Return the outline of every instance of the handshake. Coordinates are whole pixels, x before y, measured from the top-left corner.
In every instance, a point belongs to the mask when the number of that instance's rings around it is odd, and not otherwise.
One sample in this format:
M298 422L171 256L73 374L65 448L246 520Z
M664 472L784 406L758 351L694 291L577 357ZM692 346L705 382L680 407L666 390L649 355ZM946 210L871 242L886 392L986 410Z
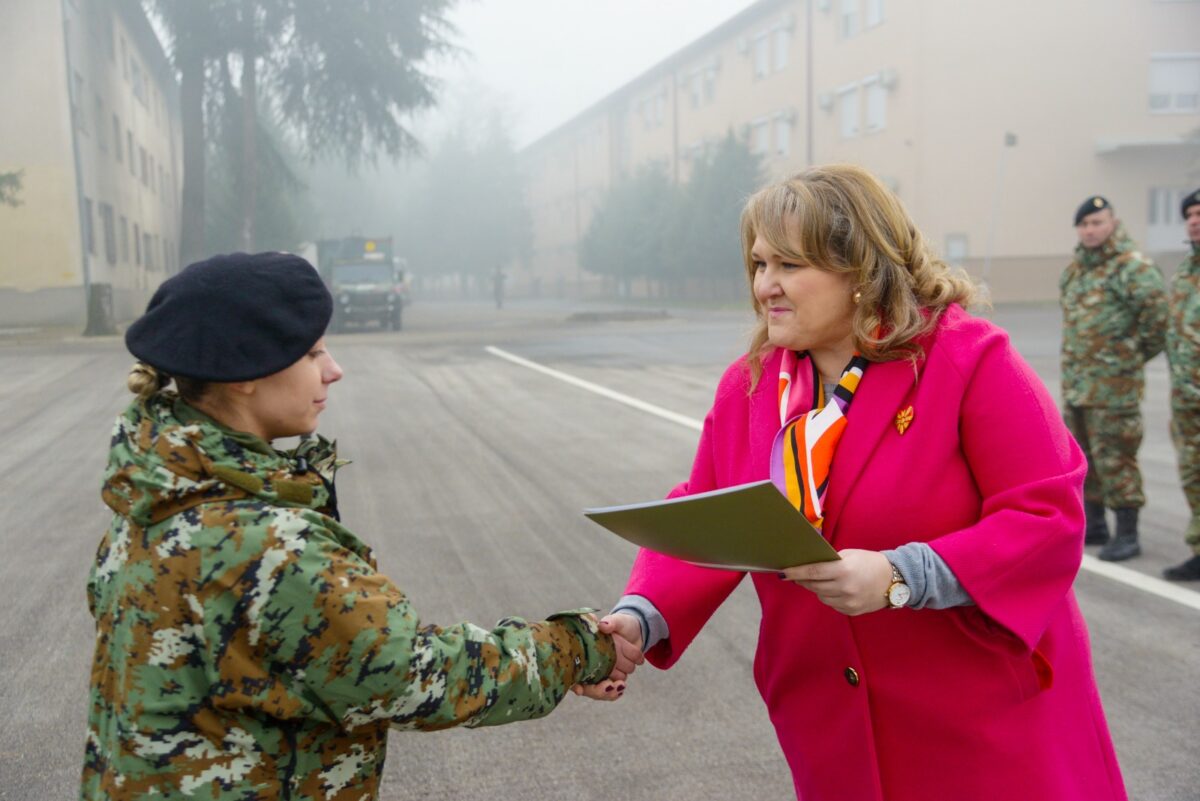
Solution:
M613 670L607 678L595 684L577 684L572 687L572 693L595 700L614 701L621 699L625 690L628 676L633 673L637 666L644 663L642 626L639 620L630 614L619 612L605 616L599 623L600 633L612 635L616 656L616 661Z

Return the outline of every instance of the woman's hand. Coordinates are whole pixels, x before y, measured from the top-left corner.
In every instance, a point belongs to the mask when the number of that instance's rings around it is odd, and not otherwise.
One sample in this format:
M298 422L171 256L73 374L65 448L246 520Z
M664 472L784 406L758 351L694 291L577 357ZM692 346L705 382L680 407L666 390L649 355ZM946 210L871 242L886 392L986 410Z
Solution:
M888 607L886 593L892 581L892 568L886 557L880 552L855 549L839 550L841 559L837 561L816 563L788 568L780 575L815 593L821 602L844 614L853 616L871 612Z
M644 663L644 656L642 652L642 635L640 622L632 615L617 613L602 618L598 626L601 632L612 636L617 656L616 664L613 671L608 678L595 684L585 685L577 684L572 687L572 691L577 695L597 700L615 701L621 697L625 690L627 676L635 670L636 666Z

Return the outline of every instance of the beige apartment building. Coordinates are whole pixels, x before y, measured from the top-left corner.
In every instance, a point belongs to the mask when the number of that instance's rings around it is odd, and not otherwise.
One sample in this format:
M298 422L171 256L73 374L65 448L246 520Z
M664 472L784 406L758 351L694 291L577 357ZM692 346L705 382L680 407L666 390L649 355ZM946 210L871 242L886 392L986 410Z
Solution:
M178 87L161 45L137 0L5 0L0 36L0 109L0 173L21 172L22 187L16 208L0 205L0 329L47 325L88 326L97 334L109 322L137 316L160 281L176 269L180 222L181 150Z
M538 140L522 151L534 228L534 253L530 269L514 276L573 293L598 293L601 282L579 269L575 248L609 185L640 165L657 158L682 182L704 147L732 129L762 155L766 178L781 177L812 164L853 161L874 171L896 191L940 254L986 281L996 301L1055 298L1058 277L1076 243L1072 222L1075 207L1092 192L1107 195L1132 236L1170 273L1183 257L1186 236L1177 205L1185 192L1200 185L1200 3L1196 0L1007 0L1001 4L952 0L761 0Z

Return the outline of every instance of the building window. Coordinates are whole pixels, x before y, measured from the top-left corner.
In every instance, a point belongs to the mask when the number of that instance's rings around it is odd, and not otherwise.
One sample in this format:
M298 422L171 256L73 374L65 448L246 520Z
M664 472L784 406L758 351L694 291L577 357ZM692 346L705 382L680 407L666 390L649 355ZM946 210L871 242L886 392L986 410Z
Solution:
M133 239L135 250L135 264L141 267L142 261L142 256L141 237L139 225L135 222L133 225Z
M140 164L141 170L140 174L142 183L148 186L148 171L147 152L143 146L139 146Z
M84 235L85 245L87 252L94 255L97 253L94 233L93 208L93 204L91 199L85 196L83 199Z
M945 256L945 260L949 265L956 266L962 266L968 256L968 239L966 234L958 233L951 233L946 235Z
M128 160L130 172L136 179L137 174L136 170L134 145L132 133L128 128L126 134L126 151L128 155Z
M866 28L872 28L882 23L884 19L884 0L866 0L865 15L864 23Z
M691 108L695 109L700 106L703 94L703 77L701 73L697 72L692 75L688 80Z
M775 151L777 155L785 157L790 156L790 145L792 124L790 118L786 116L781 116L775 120Z
M704 102L711 103L715 97L715 89L717 70L716 66L710 66L704 70L703 77L703 86Z
M139 63L135 58L130 58L130 67L132 90L134 95L145 108L147 105L147 89L144 71Z
M760 120L750 123L750 149L754 154L765 155L769 154L771 149L771 124L769 120Z
M159 184L159 189L160 193L164 199L169 197L167 190L165 172L161 164L158 166Z
M75 71L74 78L74 91L71 95L71 109L77 130L82 134L87 134L88 130L86 115L83 107L84 99L84 90L85 86L83 76L79 73Z
M665 91L657 93L653 100L653 119L654 127L658 127L662 125L665 118L666 95Z
M152 241L150 233L142 232L142 251L145 268L148 270L154 269L154 252L152 246Z
M126 264L130 263L129 238L129 231L127 218L122 214L120 217L120 247L121 261Z
M151 193L155 193L155 178L156 174L155 167L155 163L152 155L148 155L148 179L145 183Z
M123 162L123 152L120 122L115 112L112 117L112 125L114 149L114 153L117 163Z
M122 72L124 79L129 83L130 77L128 52L125 39L122 34L120 37L120 53Z
M860 128L859 89L856 85L840 89L837 94L837 101L839 116L839 130L842 138L852 138L858 135Z
M860 0L840 0L839 25L839 30L842 38L850 38L855 36L859 31L859 12L858 8Z
M790 30L781 27L776 29L773 34L774 42L772 67L774 71L780 71L787 67L789 56Z
M107 126L103 123L105 115L103 101L99 94L95 94L93 100L94 116L96 127L96 138L99 149L103 152L107 152L108 148Z
M764 33L757 36L753 42L753 54L754 78L760 78L765 76L769 73L770 55L770 43L769 34Z
M113 208L107 203L100 203L99 208L104 236L104 248L106 261L111 265L115 265L117 261L117 247Z
M1186 226L1180 212L1181 202L1190 190L1186 187L1150 187L1148 194L1148 224L1145 240L1142 244L1148 251L1157 252L1182 250L1187 239Z
M887 98L887 92L879 78L871 78L863 83L865 98L865 131L869 132L880 131L886 127Z
M1151 57L1149 73L1149 110L1155 113L1200 113L1200 54L1194 53L1156 54Z

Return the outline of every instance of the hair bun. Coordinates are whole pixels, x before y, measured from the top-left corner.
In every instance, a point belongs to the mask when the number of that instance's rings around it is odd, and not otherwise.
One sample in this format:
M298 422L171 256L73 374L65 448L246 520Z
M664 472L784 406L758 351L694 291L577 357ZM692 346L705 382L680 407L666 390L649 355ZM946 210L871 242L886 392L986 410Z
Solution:
M134 364L127 376L127 388L140 399L144 400L148 398L164 386L170 381L170 377L161 373L153 367L139 361Z

